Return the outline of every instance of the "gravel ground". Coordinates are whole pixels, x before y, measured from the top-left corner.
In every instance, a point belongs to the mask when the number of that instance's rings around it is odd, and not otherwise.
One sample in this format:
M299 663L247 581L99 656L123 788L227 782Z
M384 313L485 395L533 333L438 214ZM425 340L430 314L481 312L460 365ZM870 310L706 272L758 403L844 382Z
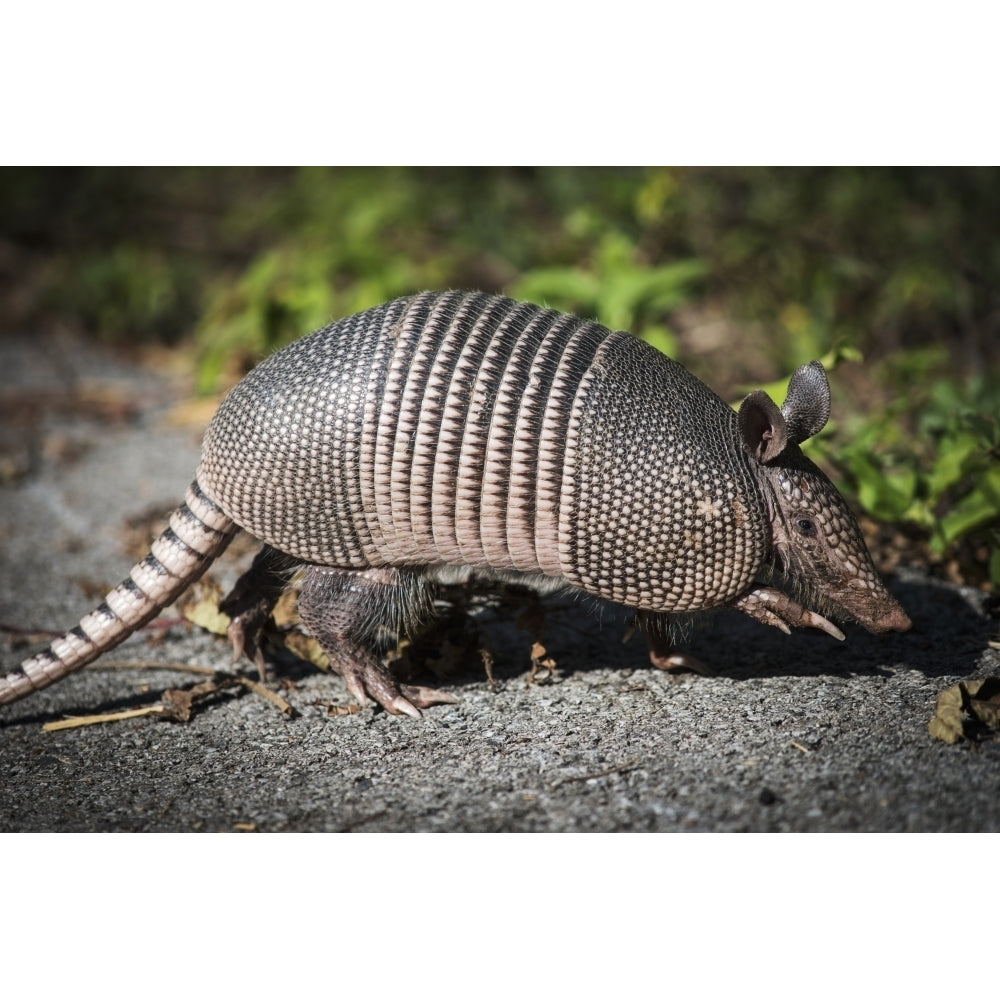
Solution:
M664 674L647 666L640 639L622 645L625 620L611 608L596 616L585 605L549 600L544 641L558 668L548 683L529 683L528 636L486 611L481 624L496 654L495 686L475 661L442 683L459 704L431 708L420 722L374 710L334 717L326 706L350 703L340 678L293 664L281 692L299 713L288 720L270 702L242 686L205 707L186 725L149 717L46 733L42 724L72 715L115 711L155 702L157 694L190 678L163 669L117 670L108 664L180 662L228 670L229 654L224 639L182 626L137 635L92 667L29 699L0 708L1 831L857 831L995 831L1000 829L1000 742L947 746L929 738L926 728L938 692L958 681L1000 673L1000 653L987 646L997 627L983 612L983 594L906 571L889 583L916 624L908 634L879 639L849 626L845 644L819 634L782 635L735 614L721 613L692 635L686 649L718 670L716 677ZM198 433L167 420L181 391L169 381L85 345L9 336L0 342L0 480L0 624L25 628L68 628L125 574L132 560L122 546L129 520L179 501L197 463ZM231 583L248 558L246 547L216 564L220 583ZM26 655L12 640L4 651L4 669Z

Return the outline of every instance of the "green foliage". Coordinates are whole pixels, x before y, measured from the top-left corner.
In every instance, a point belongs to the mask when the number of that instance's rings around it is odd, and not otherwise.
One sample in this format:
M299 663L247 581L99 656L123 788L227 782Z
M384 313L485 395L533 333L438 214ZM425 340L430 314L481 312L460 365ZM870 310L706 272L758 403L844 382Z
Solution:
M611 329L633 331L668 355L676 354L677 340L666 323L667 313L690 300L693 283L704 275L704 266L697 260L676 261L669 264L652 267L639 261L634 247L622 233L613 231L601 237L596 250L593 267L547 267L526 272L510 289L511 295L542 305L555 307L595 319Z
M261 243L261 232L277 235L234 277L227 275L210 286L197 336L202 352L199 386L207 390L217 383L224 366L236 356L248 361L338 317L423 288L472 287L499 290L536 260L578 259L592 231L605 228L596 215L559 207L585 196L594 213L612 213L611 206L619 204L621 176L598 193L599 182L610 179L599 172L584 175L584 193L579 192L580 178L573 172L425 170L336 170L302 169L233 214L225 222L230 239ZM654 292L641 293L647 301Z
M164 330L170 331L194 319L190 306L192 276L187 270L178 267L161 252L122 243L103 253L89 253L71 261L59 261L50 277L47 303L51 308L73 310L78 320L107 340L133 339L160 339Z
M235 361L243 369L302 332L322 326L335 308L333 287L314 257L304 261L293 251L264 251L233 283L221 282L212 292L197 332L201 347L198 386L201 391L210 392L219 384L222 374Z
M776 370L786 369L803 357L818 357L840 340L855 344L868 356L948 339L954 346L982 343L981 327L996 329L995 290L1000 284L1000 240L992 220L1000 216L1000 187L995 169L937 170L740 168L735 169L651 171L639 196L646 222L643 244L658 248L654 261L666 253L696 257L707 265L710 291L723 294L734 316L766 325L771 334L769 350Z
M1000 375L958 377L942 374L948 358L943 350L935 348L910 352L888 359L882 366L882 377L894 395L882 410L849 418L833 438L820 439L817 450L843 475L847 491L856 495L860 507L878 521L907 524L927 535L930 554L940 560L960 542L982 545L988 553L988 574L993 585L1000 584Z
M863 354L855 347L845 342L838 342L824 354L808 350L798 352L800 356L808 356L810 361L814 359L819 360L829 376L843 363L860 363L863 359ZM783 401L788 387L789 377L784 376L774 381L763 385L756 384L744 386L740 400L733 402L733 408L738 410L743 397L752 390L762 389L775 401ZM810 440L807 446L811 446L815 443Z

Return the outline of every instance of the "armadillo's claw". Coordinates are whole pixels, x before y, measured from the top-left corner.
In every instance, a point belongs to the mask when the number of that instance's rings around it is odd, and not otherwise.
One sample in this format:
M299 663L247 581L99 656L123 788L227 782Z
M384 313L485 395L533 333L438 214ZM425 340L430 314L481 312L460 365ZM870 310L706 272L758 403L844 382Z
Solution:
M763 623L777 628L787 635L791 635L791 629L787 623L765 605L759 605L753 613L753 616Z
M666 671L684 670L693 672L703 676L716 676L716 671L695 657L674 651L673 646L665 636L655 632L645 632L647 647L650 662L655 668Z
M431 688L404 684L399 687L413 705L423 709L440 704L458 704L458 699L447 693Z
M791 632L789 627L809 627L821 630L839 640L845 640L844 633L827 619L818 613L805 608L776 588L759 586L741 597L731 605L758 621L778 628L787 634Z
M448 693L425 687L398 684L388 668L369 651L360 644L348 639L341 639L335 646L325 647L332 666L344 679L350 693L360 705L366 706L370 697L392 715L408 715L414 718L421 718L421 709L440 704L454 704L458 701Z
M227 629L227 635L232 647L232 652L231 663L234 665L240 660L247 650L246 639L244 631L236 621L231 621Z
M227 629L227 636L233 648L232 663L236 663L244 656L256 666L261 682L266 681L266 664L262 648L263 630L263 623L251 621L249 615L242 615L233 619Z
M429 688L406 685L400 685L401 695L388 702L377 699L390 714L405 714L418 719L422 717L421 708L427 708L439 704L457 704L458 700L449 694Z
M405 714L417 719L422 718L422 713L412 704L406 699L401 696L399 696L390 703L385 705L386 710L395 715Z
M835 638L841 641L845 641L845 635L838 627L822 616L815 612L806 610L803 615L802 625L805 627L812 627L823 631Z
M366 687L362 678L359 673L351 670L346 671L338 670L344 678L348 690L352 697L363 707L367 706L368 702Z

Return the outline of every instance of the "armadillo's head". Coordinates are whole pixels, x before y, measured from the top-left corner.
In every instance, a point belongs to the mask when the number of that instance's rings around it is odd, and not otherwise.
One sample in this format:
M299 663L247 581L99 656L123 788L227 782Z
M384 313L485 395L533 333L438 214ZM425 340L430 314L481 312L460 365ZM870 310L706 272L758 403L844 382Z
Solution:
M802 453L797 445L823 428L830 412L830 392L824 369L817 360L797 370L791 380L784 405L780 410L762 390L749 394L739 410L739 425L743 443L756 465L766 496L771 519L773 560L802 594L819 606L819 611L854 619L871 632L906 631L911 620L885 588L873 564L854 515L830 480Z

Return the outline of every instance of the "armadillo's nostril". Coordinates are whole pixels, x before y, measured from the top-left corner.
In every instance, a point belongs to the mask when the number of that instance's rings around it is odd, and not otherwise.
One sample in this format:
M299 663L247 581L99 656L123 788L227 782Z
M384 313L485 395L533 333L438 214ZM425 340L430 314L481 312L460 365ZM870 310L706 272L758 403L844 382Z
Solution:
M893 631L904 632L910 629L912 625L910 618L906 614L901 607L897 606L886 614L872 623L872 631L879 633Z

